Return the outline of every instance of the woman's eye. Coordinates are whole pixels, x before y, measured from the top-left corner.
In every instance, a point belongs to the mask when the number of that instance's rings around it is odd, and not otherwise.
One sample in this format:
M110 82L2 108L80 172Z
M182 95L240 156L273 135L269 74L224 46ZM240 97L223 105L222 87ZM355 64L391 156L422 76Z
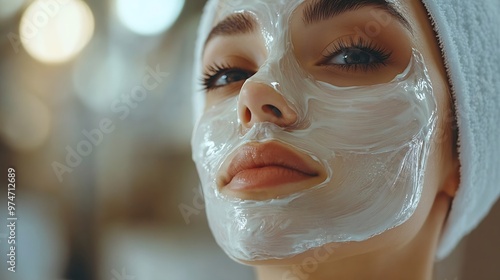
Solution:
M377 58L373 55L368 52L358 49L348 49L341 52L333 56L330 60L331 64L343 65L364 64L369 64L378 62Z
M235 68L225 67L211 67L210 72L205 74L203 80L203 85L205 90L209 90L230 85L230 84L246 80L254 74L254 73L247 70Z
M384 48L377 45L373 42L367 42L361 39L357 41L351 41L347 43L342 41L336 43L328 49L328 53L318 65L337 67L344 71L355 71L362 70L360 71L377 70L380 66L384 66L389 62L392 52Z
M217 87L223 86L236 82L248 79L251 75L248 72L239 70L229 70L225 72L218 74L218 76L214 81L214 86Z

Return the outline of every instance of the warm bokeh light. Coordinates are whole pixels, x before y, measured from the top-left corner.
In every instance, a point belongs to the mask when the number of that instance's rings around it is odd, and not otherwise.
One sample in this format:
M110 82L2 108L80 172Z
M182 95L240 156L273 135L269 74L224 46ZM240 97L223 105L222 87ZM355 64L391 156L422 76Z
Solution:
M25 0L0 0L0 20L3 20L8 19L17 13L25 3Z
M172 0L168 1L162 0L144 0L140 1L134 0L116 0L116 8L118 17L122 24L134 32L143 35L153 35L161 33L171 27L178 17L184 5L185 0Z
M87 44L92 37L94 30L94 18L90 9L85 2L79 0L51 1L35 0L26 10L22 17L20 25L20 33L21 41L24 47L31 56L40 61L48 63L61 63L69 60L79 53Z

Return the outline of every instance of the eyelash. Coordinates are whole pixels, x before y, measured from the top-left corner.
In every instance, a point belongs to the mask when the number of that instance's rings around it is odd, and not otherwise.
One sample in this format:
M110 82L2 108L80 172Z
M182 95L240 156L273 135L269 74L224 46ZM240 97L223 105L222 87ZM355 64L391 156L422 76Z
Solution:
M388 50L383 47L377 45L373 42L366 42L363 38L359 38L356 43L351 37L350 42L346 43L345 41L340 40L332 46L328 48L328 54L323 56L325 58L320 61L319 65L323 66L339 68L342 70L347 72L352 71L360 71L366 72L376 70L382 66L386 66L390 61L391 56L392 52ZM336 64L328 63L331 59L345 51L351 50L352 49L357 49L367 53L373 56L376 61L372 63L366 64Z
M222 76L222 75L231 71L239 71L247 73L249 77L256 73L242 68L232 66L228 64L217 64L215 63L207 68L201 79L201 83L205 91L209 91L220 87L224 87L226 85L218 86L214 85L216 79Z

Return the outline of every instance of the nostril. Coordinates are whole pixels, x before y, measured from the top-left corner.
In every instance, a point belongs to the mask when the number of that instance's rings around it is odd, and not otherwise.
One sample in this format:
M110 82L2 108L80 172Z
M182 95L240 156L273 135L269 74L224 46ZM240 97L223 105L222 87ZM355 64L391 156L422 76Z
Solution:
M283 114L282 113L277 107L267 104L269 105L266 105L262 106L262 110L266 113L270 113L274 115L275 117L280 118L281 118Z
M244 120L242 120L246 123L249 123L251 119L252 115L250 109L248 107L245 109L244 116Z

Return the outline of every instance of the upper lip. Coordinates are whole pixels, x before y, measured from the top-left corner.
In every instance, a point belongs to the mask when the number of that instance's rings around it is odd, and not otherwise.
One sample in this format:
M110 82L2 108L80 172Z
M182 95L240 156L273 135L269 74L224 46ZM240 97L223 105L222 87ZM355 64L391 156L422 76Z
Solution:
M235 175L244 170L259 168L270 166L276 166L285 168L300 172L311 177L319 175L319 172L306 161L303 156L279 143L272 141L271 142L261 143L256 143L248 144L238 149L230 161L227 171L220 176L219 181L221 186L225 186L232 180Z

